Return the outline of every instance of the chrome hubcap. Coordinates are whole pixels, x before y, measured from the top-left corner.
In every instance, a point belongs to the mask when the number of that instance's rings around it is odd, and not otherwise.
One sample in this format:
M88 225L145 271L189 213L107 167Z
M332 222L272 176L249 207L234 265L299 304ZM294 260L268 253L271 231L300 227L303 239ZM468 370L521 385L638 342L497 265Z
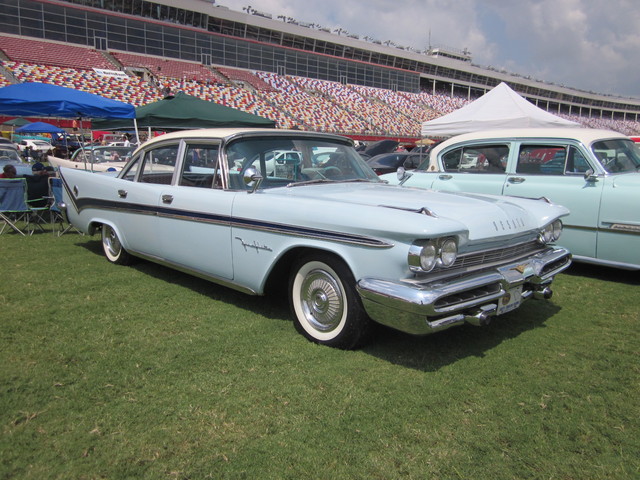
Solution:
M306 320L314 329L324 332L331 331L339 325L343 314L344 306L344 299L338 282L330 275L326 272L321 270L313 270L305 278L302 284L300 293L302 306Z
M120 249L120 244L118 239L113 229L108 226L105 238L105 244L111 255L115 256L119 253Z

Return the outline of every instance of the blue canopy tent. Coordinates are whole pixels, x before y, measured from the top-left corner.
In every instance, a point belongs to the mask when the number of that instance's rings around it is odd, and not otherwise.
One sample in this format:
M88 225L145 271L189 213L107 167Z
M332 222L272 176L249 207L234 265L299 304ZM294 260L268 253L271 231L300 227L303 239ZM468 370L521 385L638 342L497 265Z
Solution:
M48 123L44 122L34 122L25 125L17 129L16 133L22 134L37 133L64 133L64 129Z
M15 84L0 88L0 114L23 116L41 116L99 118L135 118L135 109L133 105L105 98L101 96L61 86L34 82Z
M81 122L83 118L123 118L130 119L137 135L137 126L135 118L135 109L133 105L105 98L101 96L65 87L35 82L26 82L0 88L0 114L23 116L79 117Z

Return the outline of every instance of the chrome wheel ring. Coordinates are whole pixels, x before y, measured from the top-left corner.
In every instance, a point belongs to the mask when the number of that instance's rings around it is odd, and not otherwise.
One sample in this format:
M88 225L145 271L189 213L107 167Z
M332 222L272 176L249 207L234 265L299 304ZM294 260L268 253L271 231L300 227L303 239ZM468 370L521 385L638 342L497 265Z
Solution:
M330 332L339 326L343 319L345 304L344 294L339 281L328 272L321 269L314 269L307 273L301 283L300 288L300 302L306 321L311 327L320 332Z
M122 246L116 233L112 227L104 224L103 229L103 245L105 250L105 254L111 259L117 259L121 252Z

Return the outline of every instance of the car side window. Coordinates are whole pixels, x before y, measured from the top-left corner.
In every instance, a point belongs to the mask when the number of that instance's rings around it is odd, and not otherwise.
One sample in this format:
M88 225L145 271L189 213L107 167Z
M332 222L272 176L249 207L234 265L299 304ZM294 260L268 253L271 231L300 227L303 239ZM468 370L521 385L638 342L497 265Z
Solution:
M445 172L452 172L457 171L460 163L460 159L462 154L462 148L458 148L445 153L442 157L442 161Z
M539 144L531 145L523 144L520 148L516 168L516 172L520 174L534 174L557 175L562 175L565 171L568 147L565 145L551 145Z
M203 188L221 188L220 173L218 166L218 156L219 146L208 144L188 144L185 153L185 157L179 183L182 186L187 186Z
M520 148L516 169L516 173L525 174L559 175L584 174L590 167L588 161L581 151L576 146L562 145L529 145L523 144Z
M173 145L163 145L146 152L141 173L139 177L139 182L170 185L171 183L177 160L178 148L178 144Z
M456 149L446 153L442 156L445 171L452 172L481 173L504 173L509 155L509 147L506 145L487 144L489 145L474 145Z
M569 174L573 173L582 175L588 171L591 167L587 159L579 149L573 146L570 146L569 153L565 170L565 173Z
M135 181L140 166L144 158L144 156L142 153L137 155L135 159L130 163L128 167L121 176L122 179L131 181Z

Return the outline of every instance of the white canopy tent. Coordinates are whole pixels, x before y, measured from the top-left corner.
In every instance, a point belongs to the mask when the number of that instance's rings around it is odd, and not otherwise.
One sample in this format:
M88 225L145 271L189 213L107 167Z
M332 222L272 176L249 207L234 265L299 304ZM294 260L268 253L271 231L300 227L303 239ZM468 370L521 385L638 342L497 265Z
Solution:
M425 137L445 137L483 130L507 128L545 127L582 127L579 123L569 121L545 111L537 107L522 97L503 82L473 102L451 113L422 124L421 135Z

